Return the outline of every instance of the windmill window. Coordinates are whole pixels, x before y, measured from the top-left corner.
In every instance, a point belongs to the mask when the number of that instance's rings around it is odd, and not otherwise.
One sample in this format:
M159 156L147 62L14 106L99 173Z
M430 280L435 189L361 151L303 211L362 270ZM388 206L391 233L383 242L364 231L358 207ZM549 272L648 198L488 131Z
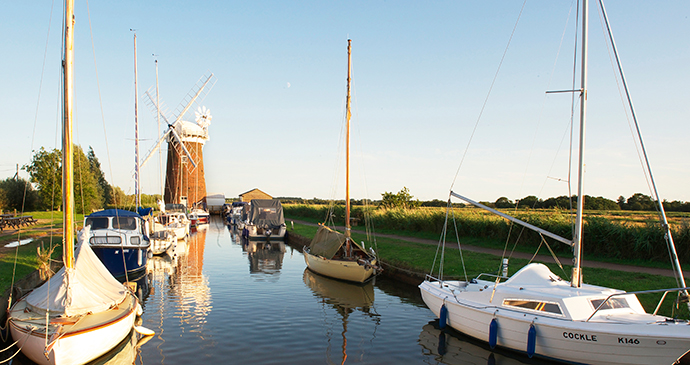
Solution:
M504 306L508 306L531 310L541 312L545 312L555 314L562 315L562 312L558 303L553 303L549 302L532 300L512 299L504 299L503 304Z

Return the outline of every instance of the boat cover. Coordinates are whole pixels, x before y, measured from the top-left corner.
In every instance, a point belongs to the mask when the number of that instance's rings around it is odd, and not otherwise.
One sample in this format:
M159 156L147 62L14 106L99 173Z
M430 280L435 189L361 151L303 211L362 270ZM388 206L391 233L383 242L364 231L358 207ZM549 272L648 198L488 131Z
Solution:
M117 281L110 273L86 242L89 236L90 227L88 226L79 232L75 253L75 264L73 269L67 269L63 266L54 276L41 286L30 293L26 298L28 306L33 310L40 313L48 311L53 314L70 316L84 314L90 312L96 313L104 311L121 302L127 294L127 290L124 285Z
M251 201L251 207L249 217L250 222L258 227L267 228L274 228L282 226L285 223L282 205L278 199L255 199Z
M311 242L309 248L311 255L321 256L327 259L332 259L340 248L345 242L345 235L329 228L324 225L320 225L318 230ZM351 240L351 244L363 251L365 250L358 244L355 241Z

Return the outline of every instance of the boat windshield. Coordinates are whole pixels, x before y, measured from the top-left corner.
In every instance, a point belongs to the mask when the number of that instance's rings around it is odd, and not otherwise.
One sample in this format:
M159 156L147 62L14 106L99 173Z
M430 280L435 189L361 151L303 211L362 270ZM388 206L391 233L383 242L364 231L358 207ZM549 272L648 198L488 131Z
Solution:
M136 225L136 219L133 217L113 217L113 228L116 229L131 230L135 230L137 226Z
M599 308L600 310L612 309L629 308L629 305L626 298L620 297L615 298L611 298L600 308L599 307L606 299L594 299L589 301L595 309Z
M92 218L87 218L86 221L85 226L91 225L91 230L95 230L108 229L108 218L106 217L96 217Z

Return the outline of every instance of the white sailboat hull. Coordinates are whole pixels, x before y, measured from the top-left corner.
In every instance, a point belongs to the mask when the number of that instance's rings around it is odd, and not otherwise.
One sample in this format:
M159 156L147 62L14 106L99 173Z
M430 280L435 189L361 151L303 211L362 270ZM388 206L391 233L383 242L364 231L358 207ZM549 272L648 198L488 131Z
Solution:
M445 304L448 311L446 323L456 330L483 341L490 342L490 324L494 318L497 324L496 345L527 354L528 334L531 324L535 326L536 332L534 356L571 363L612 365L635 364L672 364L686 353L690 347L690 327L687 323L655 321L659 316L641 315L623 322L619 318L599 317L596 321L574 320L527 313L502 306L500 297L496 297L492 303L487 298L492 295L493 282L488 282L488 288L482 292L459 289L468 283L455 281L446 281L442 287L439 282L426 280L419 286L424 302L436 316L441 316L441 306Z
M19 341L17 345L27 357L38 364L58 365L63 364L83 364L93 360L103 355L119 344L132 330L137 313L138 301L132 294L128 294L119 306L99 313L85 315L75 323L71 324L67 322L62 324L62 335L56 340L48 350L47 358L44 354L46 343L45 317L26 309L26 300L22 299L13 306L10 312L10 331L14 340ZM58 329L57 318L51 318L51 324L48 331L48 345Z
M308 268L313 271L322 275L342 280L362 283L370 279L375 273L375 269L371 266L361 265L355 261L349 260L342 260L328 259L310 254L307 249L304 252L304 257ZM375 261L371 264L376 265Z

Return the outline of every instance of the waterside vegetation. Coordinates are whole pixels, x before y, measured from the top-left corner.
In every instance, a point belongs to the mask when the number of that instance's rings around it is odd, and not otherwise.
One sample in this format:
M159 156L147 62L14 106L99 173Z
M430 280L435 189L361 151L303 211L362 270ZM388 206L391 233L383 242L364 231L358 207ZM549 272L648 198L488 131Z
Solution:
M637 262L668 263L668 253L663 229L658 222L658 216L655 212L587 210L585 214L584 235L585 254L588 259L631 260ZM456 228L459 238L472 238L501 241L501 247L508 241L511 247L516 244L524 250L533 251L542 243L542 238L538 233L512 225L506 220L477 208L464 207L452 209L449 221L449 240L454 240ZM417 236L421 233L425 233L427 238L438 239L446 222L446 208L423 207L415 209L384 209L373 206L355 206L351 214L356 221L363 222L367 219L372 222L377 231L394 231ZM569 212L558 209L508 209L503 211L531 224L567 238L572 236L573 217ZM323 222L330 211L335 222L342 222L344 215L342 206L295 204L284 204L285 216ZM670 213L669 219L679 258L685 264L690 264L690 215L686 213ZM551 248L558 253L569 253L571 247L550 241Z

